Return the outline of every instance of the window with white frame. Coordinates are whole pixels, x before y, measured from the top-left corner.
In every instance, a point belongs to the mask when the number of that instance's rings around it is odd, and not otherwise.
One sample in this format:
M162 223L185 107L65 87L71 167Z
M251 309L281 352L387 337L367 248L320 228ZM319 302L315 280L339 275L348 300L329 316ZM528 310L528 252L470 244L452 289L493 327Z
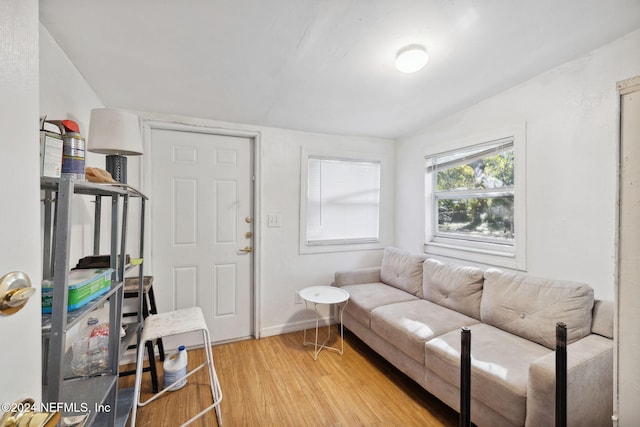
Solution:
M315 156L309 156L307 160L306 229L306 245L346 245L378 242L380 229L380 207L381 163L376 161L365 161Z
M520 194L524 178L523 163L516 154L516 136L509 136L432 155L426 157L426 227L427 233L425 247L427 253L448 256L509 267L520 268L524 267L524 230L524 194Z

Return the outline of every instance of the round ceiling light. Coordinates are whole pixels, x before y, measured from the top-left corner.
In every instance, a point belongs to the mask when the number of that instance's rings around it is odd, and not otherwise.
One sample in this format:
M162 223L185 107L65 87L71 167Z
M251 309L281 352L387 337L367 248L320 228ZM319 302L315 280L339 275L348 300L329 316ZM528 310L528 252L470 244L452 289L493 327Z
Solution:
M396 57L395 65L398 70L404 73L413 73L423 68L427 63L429 58L425 47L417 44L413 44L404 47L399 50Z

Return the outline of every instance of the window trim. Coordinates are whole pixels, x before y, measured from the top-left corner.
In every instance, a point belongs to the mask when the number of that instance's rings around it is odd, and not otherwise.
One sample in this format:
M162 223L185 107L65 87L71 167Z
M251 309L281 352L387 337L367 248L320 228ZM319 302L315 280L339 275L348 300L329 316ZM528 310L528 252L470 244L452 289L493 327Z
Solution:
M445 257L495 266L504 267L526 271L526 123L523 124L493 131L439 145L425 155L424 190L425 214L425 235L424 252L429 255ZM514 200L514 221L517 231L513 244L508 244L480 239L445 236L437 232L435 209L436 198L433 193L435 178L428 163L428 159L441 155L478 146L494 143L501 140L512 140L513 144L515 173L513 190ZM485 189L481 193L489 193Z
M496 188L441 191L432 193L433 212L432 221L433 232L434 238L451 239L458 241L464 241L466 247L469 240L508 246L511 247L515 245L515 239L503 242L496 238L467 235L439 231L438 223L437 206L439 200L447 199L494 198L508 196L515 197L515 185ZM496 154L506 151L514 151L515 158L515 152L513 138L509 137L498 140L470 146L434 155L426 158L428 160L440 157L449 157L453 155L454 159L440 162L435 164L427 165L427 171L431 172L432 179L431 188L435 188L437 184L437 172L443 170L463 165ZM460 151L467 155L454 156ZM472 152L467 154L464 152Z
M338 150L331 151L319 149L308 150L302 147L300 158L300 207L299 254L305 254L370 250L381 249L392 244L392 235L388 230L393 228L386 225L393 221L393 214L389 207L393 208L391 197L393 186L393 168L388 158L382 153L364 153ZM307 237L307 203L308 181L308 162L310 158L319 158L357 162L378 163L380 167L380 194L378 228L378 239L359 239L355 241L348 239L342 239L308 242Z

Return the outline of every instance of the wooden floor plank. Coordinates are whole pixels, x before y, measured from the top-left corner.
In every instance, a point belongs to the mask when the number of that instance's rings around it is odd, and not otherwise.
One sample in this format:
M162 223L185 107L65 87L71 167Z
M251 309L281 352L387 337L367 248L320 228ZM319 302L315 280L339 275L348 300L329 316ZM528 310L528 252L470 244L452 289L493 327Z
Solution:
M214 361L223 392L222 417L224 427L247 426L296 426L428 426L435 427L454 426L458 424L457 413L432 396L370 349L352 334L345 331L345 355L324 350L313 361L313 346L302 346L302 331L265 338L218 345L213 347ZM176 426L198 412L211 402L206 368L191 377L184 388L166 395L139 410L137 426ZM189 368L193 368L206 359L203 349L188 351ZM217 426L215 413L211 412L193 426ZM150 376L145 372L142 388L144 400L152 396ZM134 376L120 378L120 388L134 387ZM159 362L161 383L162 368Z

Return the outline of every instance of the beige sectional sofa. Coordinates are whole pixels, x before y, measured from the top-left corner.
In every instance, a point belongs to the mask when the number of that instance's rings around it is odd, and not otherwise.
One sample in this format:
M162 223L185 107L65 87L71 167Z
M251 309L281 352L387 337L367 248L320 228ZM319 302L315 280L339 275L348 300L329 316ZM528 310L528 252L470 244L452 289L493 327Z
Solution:
M613 406L613 303L594 300L593 290L588 285L574 282L542 279L525 274L446 263L387 247L380 267L336 272L335 285L348 291L351 296L343 315L343 324L373 349L431 393L454 409L459 410L461 326L470 327L472 368L471 383L471 421L478 426L554 426L556 322L567 324L568 386L568 426L610 426Z

